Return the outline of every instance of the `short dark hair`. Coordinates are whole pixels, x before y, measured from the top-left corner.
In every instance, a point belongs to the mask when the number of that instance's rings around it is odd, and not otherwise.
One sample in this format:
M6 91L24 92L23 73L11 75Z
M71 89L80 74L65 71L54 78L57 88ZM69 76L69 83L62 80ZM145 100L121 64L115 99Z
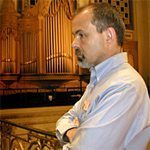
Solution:
M115 31L117 36L117 41L118 45L122 46L123 45L124 37L125 27L124 23L119 14L115 8L109 4L104 2L100 3L93 3L89 5L88 6L81 9L80 9L78 13L82 11L84 9L91 8L93 14L91 22L94 26L95 25L98 32L101 33L106 30L106 29L110 27L114 28Z

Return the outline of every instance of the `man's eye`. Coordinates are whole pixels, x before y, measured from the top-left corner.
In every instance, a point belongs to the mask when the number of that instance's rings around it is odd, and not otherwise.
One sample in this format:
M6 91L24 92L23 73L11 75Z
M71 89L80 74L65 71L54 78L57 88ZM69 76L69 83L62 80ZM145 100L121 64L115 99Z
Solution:
M74 37L79 39L84 37L84 34L83 33L79 33L74 36Z
M83 34L81 33L78 34L80 35L78 36L83 37Z

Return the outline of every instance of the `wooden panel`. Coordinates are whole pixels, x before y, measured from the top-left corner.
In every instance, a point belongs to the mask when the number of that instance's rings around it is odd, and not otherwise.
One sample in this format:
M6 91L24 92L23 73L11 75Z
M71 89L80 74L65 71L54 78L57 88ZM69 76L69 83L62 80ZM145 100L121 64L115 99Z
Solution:
M137 41L125 40L124 43L123 47L123 51L127 52L128 54L129 63L138 71L138 45Z

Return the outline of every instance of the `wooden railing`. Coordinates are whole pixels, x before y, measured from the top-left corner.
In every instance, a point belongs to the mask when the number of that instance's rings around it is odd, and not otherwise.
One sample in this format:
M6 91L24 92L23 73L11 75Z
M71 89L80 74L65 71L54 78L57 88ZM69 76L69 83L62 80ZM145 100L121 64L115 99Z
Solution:
M18 124L8 121L4 120L0 120L0 149L3 150L59 150L61 149L61 145L57 139L54 132L51 132L37 129Z

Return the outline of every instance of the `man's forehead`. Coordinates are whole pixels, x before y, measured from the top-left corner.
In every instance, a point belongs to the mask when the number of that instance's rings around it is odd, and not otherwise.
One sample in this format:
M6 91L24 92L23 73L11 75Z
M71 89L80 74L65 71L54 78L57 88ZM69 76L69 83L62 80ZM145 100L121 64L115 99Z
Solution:
M86 9L81 12L84 16L85 13L85 15L89 13L90 13L92 12L88 9Z
M79 13L75 16L74 15L73 22L74 23L80 21L82 22L83 21L91 20L92 14L91 10L87 9L84 9L83 11Z

